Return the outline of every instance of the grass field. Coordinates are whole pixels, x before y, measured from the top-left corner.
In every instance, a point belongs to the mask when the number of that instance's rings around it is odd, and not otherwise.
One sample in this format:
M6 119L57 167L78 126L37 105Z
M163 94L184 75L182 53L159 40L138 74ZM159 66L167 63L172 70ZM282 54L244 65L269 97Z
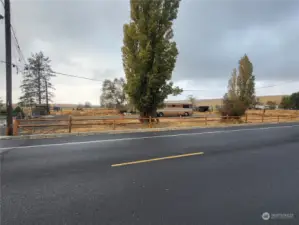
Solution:
M280 104L282 99L285 96L283 95L272 95L268 96L259 96L257 97L260 103L265 104L269 101L275 102L276 104ZM218 98L220 99L208 99L196 100L196 105L199 106L203 106L203 105L207 106L211 106L216 107L214 106L221 105L222 103L222 99Z
M0 120L3 119L3 120L6 119L6 115L0 115Z
M52 115L64 115L81 116L102 116L111 115L115 115L119 114L119 111L114 109L109 109L95 108L91 108L89 109L84 109L84 111L80 111L69 109L63 109L63 110L58 112L52 111L49 113Z
M159 123L152 123L152 128L168 128L191 127L214 127L225 126L233 124L255 124L277 122L284 122L299 121L299 112L294 110L267 110L263 116L263 110L247 110L247 122L246 120L246 116L242 117L241 120L236 120L232 119L226 120L221 119L217 113L195 113L198 115L207 116L207 118L204 117L200 118L184 117L178 118L179 117L174 117L164 118L166 117L159 118ZM81 116L73 116L72 127L72 133L91 132L96 131L119 130L134 130L149 128L149 124L141 124L138 119L127 119L129 118L121 119L106 119L84 120L84 117L80 115ZM68 133L68 127L66 126L62 128L49 127L41 129L37 129L34 131L29 129L25 133ZM63 121L59 123L67 124L69 121ZM89 116L91 112L92 114L92 109L88 112L86 112ZM106 113L114 113L116 112L104 111ZM103 110L99 113L103 114Z

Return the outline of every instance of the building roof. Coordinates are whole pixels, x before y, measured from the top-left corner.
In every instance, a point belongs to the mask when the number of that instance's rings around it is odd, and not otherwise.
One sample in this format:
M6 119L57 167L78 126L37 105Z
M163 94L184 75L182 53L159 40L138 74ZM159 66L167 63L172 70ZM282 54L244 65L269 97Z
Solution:
M165 102L165 103L170 104L192 104L191 101L187 100L168 100L166 101Z

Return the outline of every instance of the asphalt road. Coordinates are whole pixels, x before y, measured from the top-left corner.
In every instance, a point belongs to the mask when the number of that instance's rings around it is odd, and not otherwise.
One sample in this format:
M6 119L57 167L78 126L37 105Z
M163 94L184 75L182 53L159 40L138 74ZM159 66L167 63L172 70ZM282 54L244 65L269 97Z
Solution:
M1 161L1 214L2 224L41 225L47 224L92 225L104 224L181 225L222 225L299 224L299 124L271 125L246 126L216 129L209 128L184 131L90 136L40 140L0 141ZM266 221L261 218L262 212L268 212L277 218ZM180 158L168 157L182 154L190 154ZM284 219L277 219L278 213L283 214ZM134 162L139 164L122 164L122 163ZM158 159L151 161L140 161L138 160Z

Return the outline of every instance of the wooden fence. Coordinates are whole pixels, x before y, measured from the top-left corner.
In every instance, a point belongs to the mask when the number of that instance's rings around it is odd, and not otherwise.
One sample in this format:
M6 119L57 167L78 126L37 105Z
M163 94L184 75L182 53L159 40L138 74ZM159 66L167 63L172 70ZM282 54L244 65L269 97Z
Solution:
M160 127L167 123L167 127L178 127L185 124L192 126L192 125L201 126L208 126L213 124L252 123L263 123L276 122L274 123L284 122L299 121L299 116L295 115L268 115L264 114L256 115L245 114L242 118L224 116L224 117L209 115L189 117L172 117L146 118L142 118L149 122L145 124L140 123L140 118L127 118L123 116L111 118L101 118L91 117L87 118L70 116L66 119L53 118L49 119L44 118L25 120L14 120L14 135L40 133L54 133L58 132L69 133L76 132L76 129L85 127L87 132L89 126L102 126L103 130L112 130L129 125L134 125L133 129Z

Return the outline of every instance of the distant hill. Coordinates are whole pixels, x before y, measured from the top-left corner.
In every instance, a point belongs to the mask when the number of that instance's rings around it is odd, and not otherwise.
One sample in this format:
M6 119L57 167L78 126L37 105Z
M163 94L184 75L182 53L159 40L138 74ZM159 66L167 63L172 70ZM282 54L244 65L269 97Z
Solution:
M222 103L222 99L218 98L219 99L197 99L196 101L196 105L199 106L211 106L215 107L217 105L221 105ZM273 101L279 104L284 96L287 96L285 95L270 95L268 96L257 96L257 97L262 104L266 104L269 101ZM51 107L56 106L63 108L75 108L79 105L77 104L50 104ZM187 104L191 102L187 100L179 100L173 101L173 100L171 101L167 101L165 102L172 103L170 102L179 103L185 103ZM98 108L101 106L99 105L92 105L92 108ZM16 104L13 104L13 107L16 107Z
M222 105L222 99L218 98L216 99L197 99L196 102L196 106L211 106ZM280 104L281 101L284 96L287 96L285 95L272 95L268 96L257 96L258 99L260 103L265 104L269 101L273 101L277 103L278 104ZM177 103L188 104L191 102L188 100L179 100L175 101L173 100L171 101L165 101L168 103Z
M257 96L258 99L260 103L265 104L269 101L273 101L277 103L278 104L280 104L281 101L284 96L287 96L285 95L274 95L270 96ZM196 100L196 105L199 106L212 106L221 105L222 103L222 99L199 99L201 100Z

